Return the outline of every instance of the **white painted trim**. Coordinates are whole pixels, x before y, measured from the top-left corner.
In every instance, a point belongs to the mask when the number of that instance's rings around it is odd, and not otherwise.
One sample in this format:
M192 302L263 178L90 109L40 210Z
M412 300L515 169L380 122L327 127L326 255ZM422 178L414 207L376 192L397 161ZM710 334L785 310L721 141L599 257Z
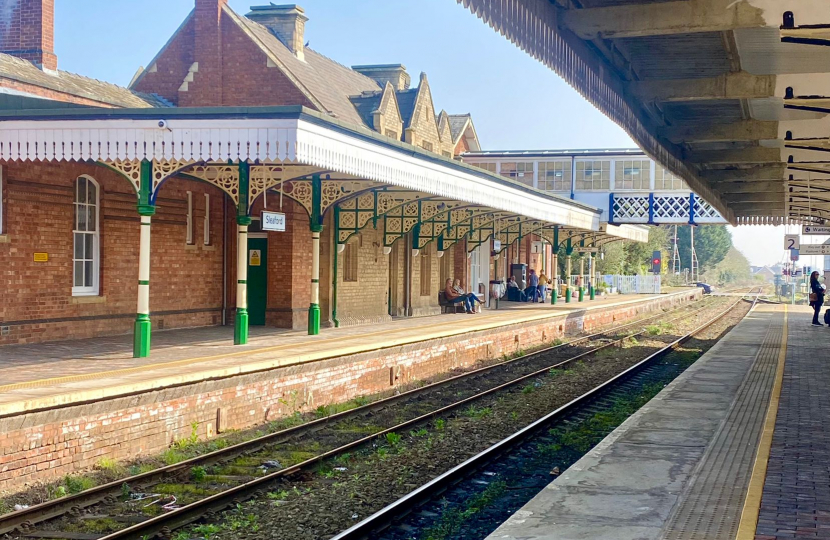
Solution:
M211 245L210 240L210 195L207 193L204 194L205 204L205 211L203 229L203 244L207 246Z
M0 160L133 160L142 159L214 161L259 160L263 162L295 162L424 192L472 204L478 204L556 224L597 231L601 214L594 209L540 193L529 192L447 164L353 133L302 119L172 119L159 128L160 120L103 119L99 120L25 120L3 121L0 131Z
M193 216L193 194L191 191L187 191L186 194L187 209L186 220L186 244L190 245L194 244L193 231L194 227Z

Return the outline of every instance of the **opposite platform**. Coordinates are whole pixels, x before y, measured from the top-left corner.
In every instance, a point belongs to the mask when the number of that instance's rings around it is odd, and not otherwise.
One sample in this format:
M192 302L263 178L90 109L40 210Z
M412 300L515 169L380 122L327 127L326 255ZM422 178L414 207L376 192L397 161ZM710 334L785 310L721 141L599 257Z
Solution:
M775 405L776 376L783 363L785 312L781 306L759 306L697 362L496 530L488 539L625 540L735 540L743 514L753 531L758 507L747 501L747 494L764 482L750 482L757 475L756 454L765 464L763 443L770 439L764 436L771 396ZM817 331L830 339L830 329L808 328ZM804 325L802 314L788 325ZM795 341L790 352L800 350L801 344Z

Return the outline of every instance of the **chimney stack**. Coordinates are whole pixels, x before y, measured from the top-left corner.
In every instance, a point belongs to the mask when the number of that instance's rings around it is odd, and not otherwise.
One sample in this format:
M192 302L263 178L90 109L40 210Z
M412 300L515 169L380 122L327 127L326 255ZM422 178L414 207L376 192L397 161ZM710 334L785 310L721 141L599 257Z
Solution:
M352 66L353 70L373 79L382 87L388 82L392 85L395 90L400 91L407 90L412 80L406 70L406 67L401 64L382 64L380 65L366 65Z
M0 0L0 52L28 60L46 70L57 70L57 58L54 52L54 0Z
M276 5L272 4L267 6L252 6L246 17L266 27L273 34L300 60L304 60L304 31L305 23L308 19L304 14L303 8L297 5Z

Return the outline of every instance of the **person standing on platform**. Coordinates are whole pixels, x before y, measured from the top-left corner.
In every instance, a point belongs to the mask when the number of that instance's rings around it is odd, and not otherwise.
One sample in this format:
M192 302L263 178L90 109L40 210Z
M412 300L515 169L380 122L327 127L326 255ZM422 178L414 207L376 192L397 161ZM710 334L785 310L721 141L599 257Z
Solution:
M534 269L530 269L528 279L529 283L528 287L524 290L525 296L525 301L530 301L534 302L537 300L539 293L538 289L539 285L539 278Z
M824 303L825 293L825 288L819 281L819 271L813 271L810 276L810 296L809 294L810 305L814 310L814 315L812 323L813 326L823 326L819 321L819 313Z

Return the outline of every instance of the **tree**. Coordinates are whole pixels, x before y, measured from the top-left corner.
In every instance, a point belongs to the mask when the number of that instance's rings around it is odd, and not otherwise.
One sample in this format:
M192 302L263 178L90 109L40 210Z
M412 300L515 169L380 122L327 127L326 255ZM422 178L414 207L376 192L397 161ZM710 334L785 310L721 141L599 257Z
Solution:
M708 282L715 282L721 285L750 283L753 279L750 267L749 262L743 254L732 246L722 261L709 270L703 278Z
M663 226L657 226L649 228L649 239L647 243L643 243L627 242L625 246L624 274L628 275L645 274L650 272L651 266L651 258L654 251L661 251L664 261L668 252L670 228Z
M724 225L704 225L695 228L695 247L699 264L699 270L702 274L713 268L724 259L732 246L732 238L730 233ZM691 226L678 227L678 244L682 268L691 268L691 252L690 237Z

